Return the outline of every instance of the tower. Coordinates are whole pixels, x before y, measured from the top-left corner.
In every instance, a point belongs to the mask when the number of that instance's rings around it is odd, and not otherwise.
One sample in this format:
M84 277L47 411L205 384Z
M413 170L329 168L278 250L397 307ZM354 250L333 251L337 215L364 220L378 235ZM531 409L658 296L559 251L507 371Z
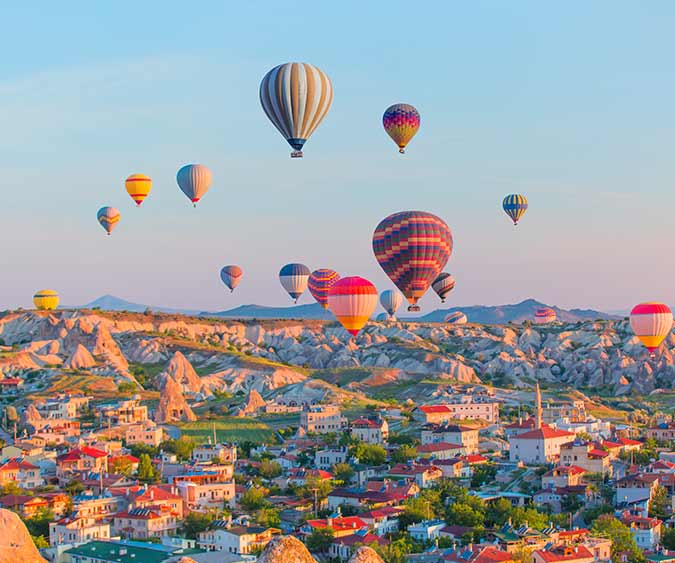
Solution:
M542 428L542 420L543 416L542 405L542 401L540 388L537 382L535 389L535 428L538 429Z

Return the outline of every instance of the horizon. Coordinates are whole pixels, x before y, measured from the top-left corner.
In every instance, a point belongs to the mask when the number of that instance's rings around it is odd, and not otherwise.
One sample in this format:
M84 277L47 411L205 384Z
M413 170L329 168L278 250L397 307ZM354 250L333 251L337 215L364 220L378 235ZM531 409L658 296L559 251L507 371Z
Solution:
M404 209L424 209L444 219L452 230L456 247L445 270L454 274L458 285L443 305L431 290L421 299L422 314L467 303L515 304L531 297L561 307L623 312L642 300L675 301L670 281L675 273L665 242L675 181L669 148L673 143L675 77L669 72L670 28L675 7L663 1L644 7L606 2L553 6L524 1L516 5L437 5L414 10L417 25L425 33L392 33L410 7L399 1L386 8L347 2L338 9L292 2L265 10L207 2L186 18L178 2L163 3L163 9L123 2L110 6L9 6L8 21L31 21L37 41L26 42L22 26L9 26L3 40L9 53L0 90L5 128L5 200L1 212L4 264L0 308L29 307L35 290L55 288L64 303L87 303L104 294L119 295L131 302L180 309L223 311L245 304L293 306L276 277L282 264L295 261L369 279L380 291L394 287L373 258L371 232L383 217ZM257 96L260 80L273 66L293 59L313 63L330 75L335 93L332 109L305 147L305 158L291 161L288 146L264 115ZM414 104L421 112L422 127L403 157L381 128L382 111L396 101ZM202 162L213 170L214 185L195 210L177 187L174 174L187 162ZM153 192L138 210L124 190L124 178L133 173L147 173L153 180ZM504 194L524 192L531 206L516 230L500 208ZM96 224L96 212L103 204L118 207L123 218L110 238ZM231 295L217 274L224 264L241 264L245 279ZM306 291L298 304L315 302ZM127 26L130 11L137 25Z

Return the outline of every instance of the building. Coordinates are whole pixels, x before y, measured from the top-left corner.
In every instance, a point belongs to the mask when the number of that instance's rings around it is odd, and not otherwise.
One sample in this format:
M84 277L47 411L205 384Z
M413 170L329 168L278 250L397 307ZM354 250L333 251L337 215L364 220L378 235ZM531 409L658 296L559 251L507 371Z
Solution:
M176 486L185 506L190 510L196 510L201 511L211 509L221 509L225 506L234 507L235 503L235 482L231 481L222 483L198 483L191 481L178 481Z
M659 485L659 474L637 474L624 477L616 482L616 505L627 504L634 504L641 503L645 505L650 502Z
M389 433L389 426L387 420L380 418L370 418L362 417L351 422L351 436L365 443L383 445L388 441Z
M479 430L468 426L453 424L428 424L422 427L421 438L422 445L438 443L455 444L464 448L467 454L473 454L478 452L479 434Z
M65 394L60 394L56 398L43 401L38 401L33 404L43 419L56 420L69 420L77 418L80 414L88 408L90 398L82 396L73 396Z
M369 527L367 522L357 516L352 516L346 517L339 516L335 517L330 517L323 519L316 519L308 520L306 524L300 531L307 535L311 534L313 530L330 528L333 532L335 538L343 537L352 535L361 530L368 530Z
M356 515L367 524L370 530L378 536L384 536L388 534L393 534L399 532L399 517L403 512L403 508L393 507L385 507Z
M542 411L542 421L547 424L552 424L562 419L565 419L572 423L582 422L587 420L587 413L584 400L575 400L558 403L552 403L548 402Z
M315 465L317 469L326 470L331 470L334 465L340 463L347 463L347 447L341 447L343 448L318 450L315 455Z
M407 526L407 530L413 540L421 542L427 542L435 540L439 538L441 530L446 526L445 520L427 520Z
M281 534L281 530L276 528L257 526L233 526L227 521L214 521L208 530L199 533L197 545L202 549L209 551L220 551L235 554L252 554L264 549L274 536Z
M303 433L315 433L319 434L334 433L340 432L342 428L342 418L340 408L335 405L316 405L305 408L300 414L300 428Z
M49 524L49 542L52 547L57 545L86 543L91 540L100 539L110 539L110 524L90 517L84 517L76 516L74 517L68 517Z
M125 432L125 440L128 447L135 444L143 444L152 447L158 447L163 440L163 436L164 432L162 428L157 426L154 422L146 421L147 422L132 425L127 428Z
M221 444L205 444L194 447L192 454L192 461L198 463L203 463L212 462L222 464L234 464L237 460L237 449L235 445Z
M140 404L140 399L134 398L117 402L110 404L105 404L97 407L97 413L104 423L115 425L119 425L134 424L144 422L148 420L148 411L147 406Z
M581 467L590 473L595 473L612 476L611 456L607 450L597 447L595 444L578 439L562 445L560 451L560 463L566 465L573 465Z
M127 511L118 513L113 516L111 529L113 534L130 539L140 539L144 540L174 535L179 527L178 518L174 512L160 507L154 507L152 508L134 508Z
M576 545L572 546L556 546L548 548L534 550L532 553L532 559L533 563L594 563L596 560L594 555L588 548L583 545Z
M434 465L428 464L421 464L411 462L407 463L402 463L394 465L389 471L388 474L391 478L404 480L408 479L415 482L422 489L431 487L438 482L439 479L443 478L443 471Z
M483 420L491 424L499 423L499 402L488 396L459 395L455 400L443 404L433 405L423 405L416 408L413 415L419 422L426 424L443 424L452 422L456 420Z
M466 448L459 444L455 444L443 442L423 444L416 448L418 456L422 458L432 458L435 460L446 460L455 458L458 456L465 455L468 453Z
M547 489L575 486L579 485L583 476L587 472L584 468L574 465L569 465L565 466L558 466L550 470L542 476L542 488Z
M655 439L659 441L664 441L675 440L675 422L663 422L657 425L646 430L646 437Z
M107 541L96 540L64 550L58 562L60 563L174 563L184 556L204 561L199 557L206 554L201 550L189 547L186 541L174 544L174 542L158 543L111 540ZM224 557L217 563L244 563L243 558L232 556L234 557Z
M74 449L57 457L56 463L57 467L56 475L60 483L64 483L70 480L73 474L79 472L92 472L99 473L108 471L108 453L92 447L84 446L83 447Z
M10 483L15 483L23 489L33 489L44 485L45 482L40 473L40 468L28 462L22 458L16 458L8 460L0 465L0 487Z
M631 534L639 548L643 550L654 550L660 543L662 532L662 521L658 519L629 513L626 510L621 517L621 521L630 528Z

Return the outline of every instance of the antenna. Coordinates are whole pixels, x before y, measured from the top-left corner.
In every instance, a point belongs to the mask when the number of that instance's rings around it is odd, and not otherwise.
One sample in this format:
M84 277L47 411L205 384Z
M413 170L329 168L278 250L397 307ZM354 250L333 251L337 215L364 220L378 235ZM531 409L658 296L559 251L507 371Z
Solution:
M213 440L214 448L217 443L216 435L216 431L215 420L212 424L213 434Z

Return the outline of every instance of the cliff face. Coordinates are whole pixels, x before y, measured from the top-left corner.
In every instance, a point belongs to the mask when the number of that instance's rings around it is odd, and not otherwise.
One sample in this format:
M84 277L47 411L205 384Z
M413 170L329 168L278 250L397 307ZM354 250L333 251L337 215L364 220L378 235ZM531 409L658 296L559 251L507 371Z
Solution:
M259 558L257 563L317 563L315 560L302 542L292 536L285 536L275 538L266 546Z
M196 417L184 397L181 385L175 381L172 377L166 377L162 390L159 404L155 416L155 422L162 424L167 423L185 421L195 421Z
M4 509L0 509L0 530L2 530L2 534L0 534L0 563L46 563L45 559L41 557L32 540L24 524L16 514L10 511Z

